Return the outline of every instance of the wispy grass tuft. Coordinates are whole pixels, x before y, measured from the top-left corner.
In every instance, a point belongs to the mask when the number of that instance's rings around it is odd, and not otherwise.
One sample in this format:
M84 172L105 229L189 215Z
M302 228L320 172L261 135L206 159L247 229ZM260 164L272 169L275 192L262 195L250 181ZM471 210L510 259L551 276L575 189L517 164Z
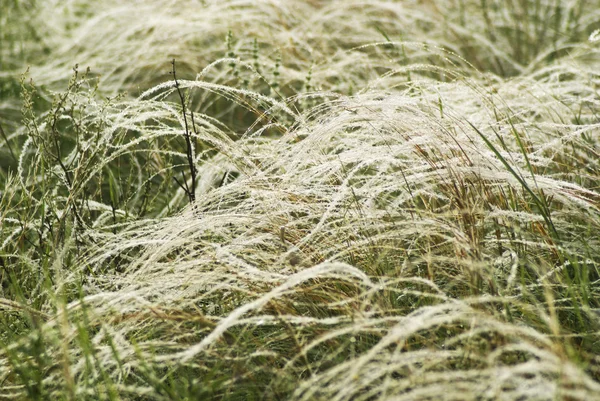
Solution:
M324 400L597 400L600 393L600 119L597 32L600 22L597 2L432 0L428 1L140 1L135 4L72 2L10 2L0 8L0 399L134 400L251 399Z

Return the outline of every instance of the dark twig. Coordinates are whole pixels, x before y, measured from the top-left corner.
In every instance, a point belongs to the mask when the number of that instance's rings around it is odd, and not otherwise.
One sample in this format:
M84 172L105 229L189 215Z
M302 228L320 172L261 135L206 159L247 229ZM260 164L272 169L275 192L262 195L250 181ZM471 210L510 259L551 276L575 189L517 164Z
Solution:
M179 181L176 176L173 176L174 179L180 188L189 195L190 190L188 185L187 184L187 180L183 171L181 171L182 177L182 182Z
M76 190L69 170L63 162L62 157L59 137L60 135L57 128L58 118L61 109L63 108L67 101L70 93L72 89L77 87L78 66L77 63L73 69L74 72L72 80L73 86L70 85L66 93L59 97L54 111L52 115L51 130L53 143L54 147L55 155L52 155L62 171L65 177L67 188L70 194L73 195ZM71 205L75 218L81 227L87 227L79 213L75 199L73 199L73 203ZM63 222L61 222L61 226L63 226Z
M8 140L8 138L3 129L1 125L0 126L0 133L2 136L6 144L13 159L18 163L18 161L14 152Z
M196 169L194 163L192 142L192 138L187 119L186 110L185 99L176 76L175 58L172 61L172 72L175 84L182 108L185 130L186 150L186 154L191 176L191 189L187 184L184 173L182 173L185 185L185 186L174 177L179 186L185 191L192 205L195 201L196 177ZM193 118L193 112L192 115L192 123L194 123Z

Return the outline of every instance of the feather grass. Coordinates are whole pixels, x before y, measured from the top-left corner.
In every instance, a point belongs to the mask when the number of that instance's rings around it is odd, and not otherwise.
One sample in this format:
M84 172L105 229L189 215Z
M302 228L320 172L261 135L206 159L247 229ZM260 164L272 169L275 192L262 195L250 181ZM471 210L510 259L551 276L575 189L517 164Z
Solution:
M148 0L131 3L31 2L32 13L20 2L2 5L0 59L2 145L0 149L0 399L57 399L521 400L595 400L600 392L599 348L600 318L600 205L597 43L593 40L600 18L595 2L488 1L208 1L191 2ZM177 63L177 77L168 74L173 57ZM21 76L25 60L32 66Z

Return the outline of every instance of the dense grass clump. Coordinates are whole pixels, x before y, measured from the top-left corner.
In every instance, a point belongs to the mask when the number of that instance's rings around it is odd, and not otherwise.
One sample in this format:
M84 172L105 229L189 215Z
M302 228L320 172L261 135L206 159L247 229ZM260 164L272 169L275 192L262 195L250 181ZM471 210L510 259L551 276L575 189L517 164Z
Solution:
M600 5L599 1L477 0L380 1L261 0L96 2L3 1L0 11L0 399L135 400L582 400L600 400L600 67Z

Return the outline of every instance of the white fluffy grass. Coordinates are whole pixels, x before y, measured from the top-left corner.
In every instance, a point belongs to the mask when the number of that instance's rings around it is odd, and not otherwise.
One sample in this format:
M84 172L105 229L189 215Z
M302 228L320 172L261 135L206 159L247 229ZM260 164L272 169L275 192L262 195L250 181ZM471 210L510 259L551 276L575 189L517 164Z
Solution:
M97 203L100 212L86 234L93 239L72 265L66 265L69 242L52 266L55 282L47 302L39 307L40 331L15 341L0 351L0 381L7 390L0 397L24 398L28 387L15 379L17 360L42 339L49 362L42 381L48 394L131 399L170 399L169 388L188 387L194 396L247 397L350 400L594 400L600 392L596 357L576 352L572 338L598 342L599 317L587 306L580 314L590 332L573 332L571 326L578 295L571 295L565 270L574 263L597 272L600 224L597 74L597 50L584 43L570 57L537 69L540 57L519 58L509 46L468 32L486 32L485 15L459 30L453 2L210 2L194 7L155 1L90 11L93 17L77 24L51 63L31 69L38 80L52 86L65 78L60 72L73 58L102 72L105 93L139 88L142 95L119 101L104 109L94 102L85 112L85 124L103 123L100 161L81 178L81 186L99 180L105 168L121 158L135 162L138 151L156 154L156 171L168 170L159 157L186 159L182 151L159 146L161 139L182 137L183 117L174 97L174 83L160 74L171 57L200 79L179 80L189 94L199 128L193 136L206 147L195 156L200 180L196 203L173 215L184 199L184 191L170 192L152 218L128 220L115 226L109 205ZM449 50L411 42L385 43L381 35L400 35L400 26L415 27L413 41L429 37L438 45L446 45L444 31L471 38L476 49L498 57L491 67L461 48ZM198 69L226 55L223 42L232 21L240 21L240 30L261 40L259 72L246 42L235 49L241 78L233 78L226 59ZM212 116L211 106L218 103L249 111L240 118L256 123L246 126L228 115ZM275 68L277 49L283 57L278 91L263 84ZM522 74L513 80L475 71L469 64L499 73L507 68ZM29 186L27 156L35 153L24 148L19 172L25 188ZM544 197L550 205L550 225L532 196ZM307 76L312 63L311 92L293 91ZM537 50L569 45L565 35ZM592 300L600 295L597 281L584 288ZM7 299L0 308L15 312L25 308ZM71 294L80 282L83 293L66 302L60 294ZM404 57L412 63L394 66L389 57ZM239 84L246 74L255 80L244 88ZM95 33L102 28L114 33L104 39ZM581 24L595 22L592 12ZM226 172L240 174L228 181Z

